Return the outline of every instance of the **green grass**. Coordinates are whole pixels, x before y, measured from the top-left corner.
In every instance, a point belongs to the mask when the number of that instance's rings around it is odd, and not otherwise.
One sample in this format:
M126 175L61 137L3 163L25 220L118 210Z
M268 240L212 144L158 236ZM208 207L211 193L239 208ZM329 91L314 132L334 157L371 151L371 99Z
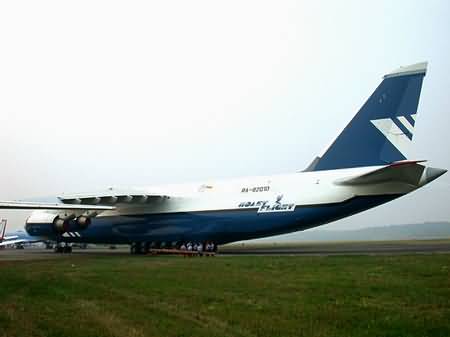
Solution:
M68 256L64 259L0 263L0 336L199 336L310 336L450 336L450 254L435 255L296 257L227 257L205 258L110 256Z

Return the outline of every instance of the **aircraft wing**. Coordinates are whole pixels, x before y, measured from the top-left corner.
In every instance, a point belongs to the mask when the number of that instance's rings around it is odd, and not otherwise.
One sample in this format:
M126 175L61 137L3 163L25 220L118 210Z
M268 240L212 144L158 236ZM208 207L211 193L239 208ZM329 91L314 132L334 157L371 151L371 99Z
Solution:
M111 205L109 206L120 204L132 204L141 205L163 200L170 199L170 196L158 193L148 193L140 190L118 191L113 191L111 190L107 192L87 194L67 195L58 197L61 202L65 204L76 205Z
M39 203L31 202L13 201L7 202L9 201L0 202L0 209L22 209L37 210L41 209L42 210L87 210L98 211L113 210L116 208L113 206L108 206L86 205L73 204L53 203Z
M5 238L4 240L0 242L0 247L5 246L17 244L32 243L40 242L43 240L39 239L34 240L24 239L7 239Z

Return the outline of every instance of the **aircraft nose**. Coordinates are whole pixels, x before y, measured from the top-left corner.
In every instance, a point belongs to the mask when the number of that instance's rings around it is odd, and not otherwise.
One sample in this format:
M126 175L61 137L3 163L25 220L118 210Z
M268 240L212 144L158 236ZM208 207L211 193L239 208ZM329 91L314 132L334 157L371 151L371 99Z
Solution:
M447 172L447 169L435 168L431 167L427 167L425 173L425 183L429 183Z

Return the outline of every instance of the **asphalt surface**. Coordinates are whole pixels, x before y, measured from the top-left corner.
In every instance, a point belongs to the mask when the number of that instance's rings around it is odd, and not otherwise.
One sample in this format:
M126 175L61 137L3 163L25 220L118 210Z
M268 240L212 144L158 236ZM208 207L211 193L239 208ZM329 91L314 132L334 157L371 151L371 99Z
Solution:
M20 261L35 260L58 259L63 259L69 256L111 256L115 255L117 256L124 255L129 256L129 249L119 249L111 250L106 248L84 249L74 248L72 253L66 254L54 253L52 249L48 250L44 248L27 247L23 249L8 248L0 250L0 263L3 261Z
M223 247L219 250L219 255L231 256L236 255L313 255L323 256L334 255L381 255L404 254L419 254L450 253L450 240L428 240L424 241L411 241L361 242L321 243L300 243L295 245L281 244L266 244L257 246L253 245L234 245ZM63 259L69 256L129 256L129 251L127 247L119 247L118 249L98 248L81 249L75 248L71 254L57 254L52 251L41 248L28 247L24 249L4 249L0 250L0 263L3 261L20 261L50 259Z
M333 243L322 243L300 244L295 246L271 245L265 245L258 247L228 247L220 251L221 254L230 255L322 255L379 255L419 253L423 254L438 253L450 253L450 241L431 240L425 241L407 241L403 242L399 241L373 242L355 242Z

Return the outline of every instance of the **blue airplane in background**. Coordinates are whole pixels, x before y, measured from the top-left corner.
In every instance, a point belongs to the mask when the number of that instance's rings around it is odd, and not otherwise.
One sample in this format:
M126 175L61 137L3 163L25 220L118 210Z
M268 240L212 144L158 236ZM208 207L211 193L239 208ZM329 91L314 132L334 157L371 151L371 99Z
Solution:
M198 242L220 244L299 231L318 226L352 215L388 202L407 194L429 183L443 174L446 170L425 166L424 161L412 160L409 155L415 128L419 99L427 64L420 63L397 69L384 76L382 81L355 116L324 153L316 158L306 170L279 175L250 177L176 185L154 186L60 196L52 203L14 202L0 202L0 209L30 209L34 210L25 223L25 231L34 239L70 243L89 243L130 244L132 254L145 253L152 247L169 246L179 246L187 242Z
M6 233L7 227L7 219L2 219L0 223L0 248L8 246L14 246L17 248L22 248L26 245L43 241L41 239L30 235L23 229L16 230L8 233Z

